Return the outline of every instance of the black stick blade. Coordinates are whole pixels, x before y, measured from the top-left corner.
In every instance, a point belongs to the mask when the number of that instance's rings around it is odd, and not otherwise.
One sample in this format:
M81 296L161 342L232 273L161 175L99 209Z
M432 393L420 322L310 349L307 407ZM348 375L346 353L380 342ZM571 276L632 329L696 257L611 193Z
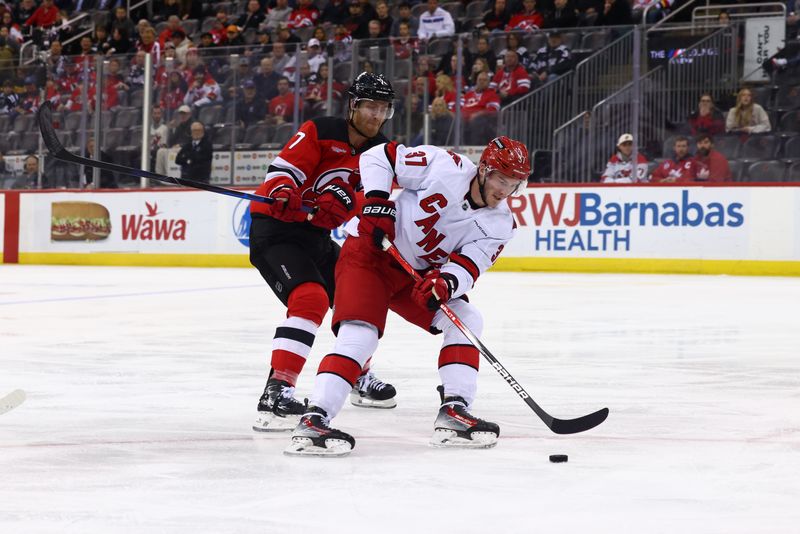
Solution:
M58 137L52 125L52 107L50 102L46 100L40 107L38 113L38 119L39 129L44 142L51 154L55 156L65 150Z
M608 408L604 408L598 411L575 419L564 420L554 418L550 427L551 431L557 434L573 434L583 432L591 429L599 425L605 421L609 414Z

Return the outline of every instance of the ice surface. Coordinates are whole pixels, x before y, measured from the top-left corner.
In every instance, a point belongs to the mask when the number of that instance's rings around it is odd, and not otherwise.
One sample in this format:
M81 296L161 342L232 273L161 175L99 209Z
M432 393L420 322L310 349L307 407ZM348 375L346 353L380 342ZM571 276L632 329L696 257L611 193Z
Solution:
M800 533L800 280L787 278L487 273L471 295L486 317L483 342L545 409L557 417L576 417L608 405L612 413L603 425L582 435L554 436L488 365L483 367L475 414L500 423L501 437L497 448L486 450L437 450L427 445L438 403L436 363L439 340L391 317L373 366L379 376L399 388L396 410L365 410L347 405L334 423L358 439L352 456L341 459L283 457L288 435L254 433L250 428L264 382L273 328L285 313L254 270L30 266L1 266L0 271L0 396L20 387L29 394L26 403L0 418L0 533L72 532L363 533L493 532ZM320 334L297 391L308 394L320 356L333 345L327 325ZM569 454L567 464L550 464L549 454Z

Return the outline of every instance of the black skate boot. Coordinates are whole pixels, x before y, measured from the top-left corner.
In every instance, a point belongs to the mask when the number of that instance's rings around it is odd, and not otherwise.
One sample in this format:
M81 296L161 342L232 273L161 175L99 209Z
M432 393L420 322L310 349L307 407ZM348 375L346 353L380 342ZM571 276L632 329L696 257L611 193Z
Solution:
M293 397L294 388L284 381L270 378L258 404L258 415L257 420L252 429L260 432L283 431L289 431L294 428L306 409L307 401L303 404Z
M396 407L397 403L395 398L396 394L396 389L390 384L386 384L369 371L359 377L350 395L351 403L356 406L362 407L388 409Z
M284 450L284 454L291 456L312 456L333 457L344 456L350 453L355 444L354 438L345 432L330 427L327 412L321 408L313 406L309 406L308 410L302 417L299 423L293 432L291 444Z
M430 444L436 447L471 448L489 448L496 445L499 434L499 426L495 423L488 422L473 416L468 412L465 400L457 395L444 398L434 425L434 433Z

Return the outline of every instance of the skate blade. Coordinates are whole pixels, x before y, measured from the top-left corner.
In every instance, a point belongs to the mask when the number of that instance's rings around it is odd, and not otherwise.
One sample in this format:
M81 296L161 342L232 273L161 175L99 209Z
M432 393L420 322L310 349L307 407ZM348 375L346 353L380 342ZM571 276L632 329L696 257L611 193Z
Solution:
M396 408L397 403L395 398L383 400L377 400L363 397L357 392L351 392L350 397L351 404L355 406L367 408L388 409Z
M284 451L284 455L291 456L305 456L328 457L340 457L348 455L352 450L349 442L343 440L333 439L329 439L325 440L326 447L319 447L314 445L310 438L293 438L291 443Z
M457 435L455 431L443 429L436 429L429 443L431 446L439 448L451 448L484 449L494 447L497 443L498 436L491 432L473 432L470 439L463 438Z
M257 432L284 432L294 430L297 426L301 416L299 415L277 416L270 412L259 412L255 423L253 424L252 429Z

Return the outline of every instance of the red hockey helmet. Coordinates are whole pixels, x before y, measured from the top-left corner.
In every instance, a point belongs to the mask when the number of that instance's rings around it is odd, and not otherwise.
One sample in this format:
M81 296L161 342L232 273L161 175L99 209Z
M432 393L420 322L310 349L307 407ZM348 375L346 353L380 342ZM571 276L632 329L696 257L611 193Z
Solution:
M530 164L527 147L522 143L504 136L499 136L488 143L481 156L480 162L485 164L488 168L487 173L496 170L509 177L526 182L531 172Z

